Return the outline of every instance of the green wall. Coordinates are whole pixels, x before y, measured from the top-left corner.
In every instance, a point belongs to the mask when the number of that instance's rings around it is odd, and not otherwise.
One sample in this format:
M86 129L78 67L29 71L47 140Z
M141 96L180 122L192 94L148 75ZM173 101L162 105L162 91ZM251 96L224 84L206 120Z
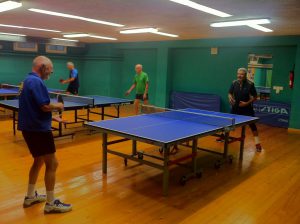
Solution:
M292 108L290 122L290 128L299 129L300 129L300 39L298 43L296 58L295 61L295 76L293 92L292 99L292 104L291 102Z
M284 90L278 95L272 89L271 100L292 103L292 113L290 127L300 128L299 114L300 108L299 102L300 94L300 36L282 36L280 37L260 37L238 38L209 39L155 42L141 42L106 44L90 44L83 49L72 48L68 55L62 56L54 55L50 56L54 63L55 72L51 80L47 81L48 86L60 89L59 78L67 76L68 72L65 67L65 63L70 60L74 61L79 71L81 85L79 94L86 95L93 94L108 95L118 97L124 97L124 93L130 86L135 75L134 68L135 64L140 63L144 65L144 71L148 73L150 80L150 103L159 106L168 106L170 91L183 91L219 94L222 98L222 110L228 112L227 91L232 80L236 78L236 70L240 67L247 67L248 53L263 54L270 54L274 57L267 62L274 65L272 73L272 86L283 86ZM30 68L31 60L36 55L28 54L17 54L7 51L3 53L1 49L0 54L0 65L2 69L0 76L0 82L18 82ZM294 90L288 87L289 72L296 63L296 77ZM218 55L210 55L210 47L218 47ZM133 92L128 98L134 98Z
M3 48L0 52L0 83L19 84L25 78L27 73L31 71L32 60L38 55L45 55L49 57L52 61L54 66L54 71L49 80L45 81L47 86L53 88L65 89L67 86L59 83L59 79L63 78L64 79L68 78L69 71L67 70L66 65L67 61L72 61L76 66L80 72L83 66L83 62L80 56L85 54L85 49L81 48L68 48L68 55L46 54L44 45L39 45L39 52L35 53L21 52L14 52L13 49L12 43L6 42L0 42ZM80 80L82 86L83 84L83 80Z
M236 77L236 70L240 67L247 67L247 59L249 53L262 54L272 54L273 56L272 62L274 64L272 81L274 85L283 85L284 89L279 96L272 89L271 99L275 101L286 102L290 103L292 91L288 87L288 74L294 63L296 48L295 46L287 46L285 47L219 47L218 55L211 55L209 47L193 48L176 48L171 50L171 53L169 65L171 74L170 80L172 84L171 90L193 92L219 94L222 98L222 108L225 112L228 109L227 94L230 84Z
M229 86L232 80L236 78L236 70L240 67L247 67L248 53L263 54L272 54L273 58L267 62L274 64L273 72L272 85L283 86L284 90L280 94L276 94L273 89L271 95L272 100L282 102L291 103L294 108L294 93L297 86L292 90L288 87L289 76L289 72L296 60L296 54L298 47L299 36L285 36L283 37L262 37L240 38L209 39L197 40L172 41L156 42L140 42L108 44L91 44L88 49L87 56L98 57L99 63L103 60L101 57L106 57L106 63L111 65L111 79L106 79L100 80L101 76L93 77L92 83L100 82L104 80L111 89L110 95L124 97L124 93L131 85L134 74L134 65L138 63L142 63L150 78L150 103L159 106L168 106L170 92L174 90L217 94L222 97L222 111L228 111L227 92ZM219 51L218 55L210 55L210 47L218 47ZM88 86L84 90L85 95L92 92ZM101 88L91 88L98 93L102 93ZM96 69L103 69L108 72L107 64L103 68L93 67ZM120 57L120 62L116 63L113 57ZM291 119L291 127L295 122ZM132 94L129 98L134 98ZM300 129L300 124L296 126Z
M120 96L124 95L124 94L130 87L133 83L133 79L135 74L135 64L142 64L144 71L148 74L149 78L149 102L155 102L156 92L156 88L155 90L156 85L157 71L157 53L156 49L126 49L122 51L123 61L121 65L121 74L113 74L120 77L121 82L120 89L121 91ZM134 90L129 97L133 99L135 96Z

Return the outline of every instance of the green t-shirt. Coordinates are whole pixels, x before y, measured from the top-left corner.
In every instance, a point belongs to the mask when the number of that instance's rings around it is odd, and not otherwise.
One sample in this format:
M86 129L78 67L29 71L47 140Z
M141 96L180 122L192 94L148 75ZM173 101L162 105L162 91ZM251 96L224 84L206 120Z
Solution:
M139 75L137 74L135 75L133 83L134 82L136 85L136 94L144 94L147 82L149 82L148 76L147 73L143 72L142 71Z

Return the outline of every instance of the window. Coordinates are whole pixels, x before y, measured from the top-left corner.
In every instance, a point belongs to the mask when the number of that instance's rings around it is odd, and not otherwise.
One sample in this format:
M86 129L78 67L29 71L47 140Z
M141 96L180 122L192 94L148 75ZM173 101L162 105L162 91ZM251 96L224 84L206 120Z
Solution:
M68 53L67 52L67 47L65 46L58 45L46 44L46 52L49 53L64 54Z
M37 43L29 42L15 42L13 46L14 51L21 51L32 52L36 52L38 51L38 47Z
M269 63L272 58L272 55L261 55L249 54L248 57L248 73L247 75L248 79L252 81L255 85L260 99L270 99L270 96L272 84L272 72L273 64Z

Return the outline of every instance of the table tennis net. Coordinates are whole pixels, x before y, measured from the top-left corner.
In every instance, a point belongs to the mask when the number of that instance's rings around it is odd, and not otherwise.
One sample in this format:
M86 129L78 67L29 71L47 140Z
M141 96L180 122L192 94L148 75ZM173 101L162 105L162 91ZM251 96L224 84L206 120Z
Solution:
M58 99L58 96L60 96L64 102L70 102L82 104L87 105L91 107L93 107L94 103L94 98L89 97L77 96L65 94L59 93L53 93L51 94L52 98Z
M6 89L8 89L12 90L19 91L20 87L21 86L16 85L6 84L1 84L1 88Z
M201 113L192 112L181 110L175 110L167 108L161 108L152 106L144 105L143 105L140 111L144 114L150 114L154 116L157 116L176 120L180 120L198 123L211 125L219 127L229 127L235 124L235 119L233 118L224 117L216 115L213 115Z

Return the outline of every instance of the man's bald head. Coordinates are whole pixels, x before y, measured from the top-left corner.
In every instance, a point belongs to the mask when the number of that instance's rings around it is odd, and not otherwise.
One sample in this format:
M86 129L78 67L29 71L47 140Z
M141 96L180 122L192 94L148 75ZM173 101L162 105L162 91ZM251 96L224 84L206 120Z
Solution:
M32 67L32 71L36 73L44 80L49 79L50 76L53 71L53 66L52 61L48 58L44 56L37 56L33 61Z
M33 61L33 67L40 66L43 64L46 66L49 65L53 66L51 60L48 58L44 56L37 56Z
M142 72L143 68L144 67L140 64L138 64L135 66L135 70L137 74L140 74Z
M73 62L67 62L67 68L70 70L74 69L74 67L75 67Z

